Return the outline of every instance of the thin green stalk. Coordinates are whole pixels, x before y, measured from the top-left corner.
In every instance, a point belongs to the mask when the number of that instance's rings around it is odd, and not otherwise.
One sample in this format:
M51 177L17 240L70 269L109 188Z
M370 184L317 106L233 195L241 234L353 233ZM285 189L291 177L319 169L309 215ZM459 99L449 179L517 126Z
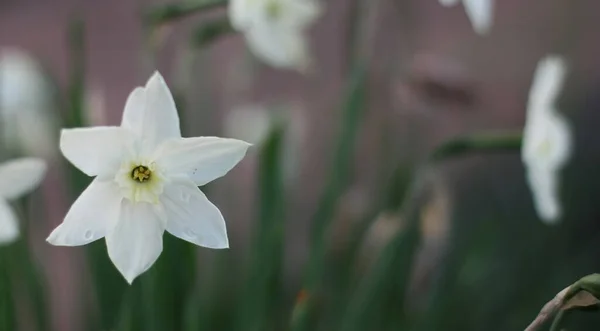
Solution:
M85 80L85 27L82 19L71 20L68 31L70 74L68 92L68 107L69 111L67 116L66 123L68 127L78 127L83 126L84 122L83 116Z
M399 324L394 321L385 320L382 316L396 316L394 320L401 320L404 303L412 269L413 260L420 241L419 221L425 183L426 167L421 174L416 176L410 190L410 194L404 202L403 206L405 227L400 229L385 246L372 269L359 285L357 290L349 305L340 330L352 330L383 329L391 324Z
M564 310L560 310L555 316L555 317L549 331L560 331L560 323L561 323L564 316L565 312Z
M31 218L29 205L32 198L26 197L17 206L16 211L21 221L22 235L20 239L11 246L12 252L7 258L6 262L9 266L10 272L10 276L23 282L25 290L32 306L36 324L38 331L48 330L49 326L49 321L47 307L47 294L45 290L46 285L45 280L36 263L25 234L29 233L28 229ZM42 205L36 201L36 205L38 208Z
M126 283L108 258L104 242L98 241L88 245L87 250L89 265L91 270L98 303L100 322L96 324L91 316L87 319L91 327L101 325L102 329L109 329L113 328L119 311L122 297ZM68 104L69 112L66 119L67 127L84 127L85 54L85 29L83 21L78 19L71 22L69 29L69 39L70 77L68 93ZM74 200L92 180L73 167L69 165L69 173L71 193Z
M331 295L334 301L333 306L335 310L328 325L332 328L342 321L348 303L352 294L353 283L355 282L353 270L355 266L361 244L365 235L375 219L380 215L382 210L397 213L400 209L402 203L405 199L411 184L411 172L404 163L397 165L390 179L390 172L382 170L382 192L379 197L374 200L374 204L362 219L358 223L351 232L347 245L339 256L331 261L331 273L333 273L334 283L328 283L327 286L331 288Z
M0 251L0 330L14 330L16 326L16 319L14 305L14 299L12 291L12 283L9 274L8 253L7 248L2 248Z
M430 162L437 162L451 158L473 153L490 153L520 150L522 142L522 137L521 133L506 133L494 134L484 133L482 134L475 134L459 137L449 140L438 147L430 157Z
M216 40L223 35L235 32L228 18L226 17L222 17L203 22L200 24L193 30L192 35L192 46L195 48L200 48L205 46L211 43Z
M259 179L259 212L252 247L252 251L249 265L250 269L245 291L243 295L237 329L247 331L259 331L272 329L275 327L269 324L280 322L274 317L281 315L280 307L282 294L281 290L284 241L284 193L282 177L281 156L284 133L284 127L276 124L260 152ZM281 329L281 324L274 329Z
M340 135L337 141L334 158L324 193L320 201L312 221L311 244L307 272L304 283L304 291L308 292L308 297L302 304L304 308L296 310L301 318L294 318L292 325L292 330L306 330L311 328L309 324L315 310L315 295L319 290L321 284L326 258L326 239L335 211L338 199L346 188L353 157L358 131L366 102L366 66L361 62L355 66L346 95Z
M227 5L228 1L226 0L204 0L206 1L189 2L156 6L147 11L144 16L144 20L148 25L155 26L187 17L201 12L219 7L223 7Z

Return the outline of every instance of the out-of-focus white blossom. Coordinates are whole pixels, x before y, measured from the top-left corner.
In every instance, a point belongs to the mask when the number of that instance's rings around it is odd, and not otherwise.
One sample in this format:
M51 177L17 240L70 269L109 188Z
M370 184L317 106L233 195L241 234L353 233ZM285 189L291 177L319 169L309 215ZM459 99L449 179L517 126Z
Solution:
M19 158L0 164L0 244L7 244L12 242L18 238L19 234L19 229L17 217L8 203L9 200L14 200L35 189L42 181L46 172L46 164L43 159L33 158Z
M256 104L248 104L234 108L230 111L225 120L224 127L225 135L246 141L259 146L263 144L273 128L279 125L284 127L284 134L281 161L286 184L291 184L296 177L301 162L306 129L302 108L295 104L289 104L276 106L272 108Z
M302 71L309 70L311 63L311 59L306 30L317 18L322 10L316 0L232 0L228 8L231 24L238 31L244 33L248 46L255 55L267 64L277 68L288 68Z
M53 157L57 153L56 143L58 132L57 121L55 117L52 99L51 87L40 66L29 54L17 49L1 49L0 54L0 121L4 146L13 152L21 151L26 154L49 158Z
M64 222L51 233L47 240L53 245L74 246L83 245L105 237L109 256L117 268L129 283L152 266L162 252L162 237L165 230L175 236L200 246L212 248L228 248L228 242L225 222L218 208L211 203L198 187L225 175L244 157L249 144L240 140L211 137L181 138L178 114L170 91L160 74L156 72L149 80L145 87L134 88L126 103L120 127L100 127L65 129L61 132L60 149L66 158L84 173L96 177L74 203L65 217Z
M526 167L528 182L532 192L537 212L541 219L549 223L557 222L562 214L560 199L560 172L570 156L571 152L572 138L569 125L556 108L557 97L561 91L567 71L565 60L558 56L548 56L539 61L534 77L528 100L526 123L523 136L522 159Z
M482 35L488 33L492 26L494 6L494 0L462 0L465 11L474 29L477 33ZM438 0L442 5L447 7L457 5L460 0Z

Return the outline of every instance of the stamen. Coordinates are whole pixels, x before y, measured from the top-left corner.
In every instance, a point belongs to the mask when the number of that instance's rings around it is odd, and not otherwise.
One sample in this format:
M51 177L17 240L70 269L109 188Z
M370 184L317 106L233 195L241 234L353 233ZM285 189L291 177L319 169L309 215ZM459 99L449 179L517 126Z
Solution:
M150 180L151 175L151 171L148 167L140 165L135 167L134 167L131 173L131 176L134 181L138 181L141 183Z
M267 10L267 16L272 19L275 19L279 17L281 12L281 4L277 1L270 1L267 5L266 12Z

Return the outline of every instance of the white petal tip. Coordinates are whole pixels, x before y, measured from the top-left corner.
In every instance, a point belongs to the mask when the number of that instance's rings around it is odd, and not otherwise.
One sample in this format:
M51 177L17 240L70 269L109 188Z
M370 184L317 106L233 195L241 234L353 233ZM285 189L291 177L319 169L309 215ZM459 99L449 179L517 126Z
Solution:
M164 78L161 73L157 70L155 70L149 79L146 85L146 88L150 85L155 83L166 84Z
M56 230L55 230L46 238L46 242L54 246L69 246L67 245L59 239L59 237L56 232Z
M124 276L125 279L129 285L132 285L133 281L138 277L136 276Z

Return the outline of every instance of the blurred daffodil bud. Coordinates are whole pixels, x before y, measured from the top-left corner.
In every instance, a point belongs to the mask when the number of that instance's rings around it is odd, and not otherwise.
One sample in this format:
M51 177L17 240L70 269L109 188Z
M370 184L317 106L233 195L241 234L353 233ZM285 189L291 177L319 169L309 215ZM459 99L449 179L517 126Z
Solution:
M493 10L494 4L493 0L462 0L465 11L476 33L483 35L488 33L491 28L493 19ZM459 4L459 0L439 0L442 5L448 7Z
M570 156L571 152L572 138L569 126L565 119L556 108L556 100L561 90L567 71L565 60L557 56L547 56L540 61L536 70L529 96L526 121L523 137L522 158L527 170L527 179L533 195L535 207L540 218L548 223L556 223L562 215L562 210L560 202L559 177L560 172Z
M11 153L31 155L47 158L53 158L57 152L57 140L58 132L50 82L44 74L41 65L31 56L25 52L18 49L0 49L0 128L4 146Z

